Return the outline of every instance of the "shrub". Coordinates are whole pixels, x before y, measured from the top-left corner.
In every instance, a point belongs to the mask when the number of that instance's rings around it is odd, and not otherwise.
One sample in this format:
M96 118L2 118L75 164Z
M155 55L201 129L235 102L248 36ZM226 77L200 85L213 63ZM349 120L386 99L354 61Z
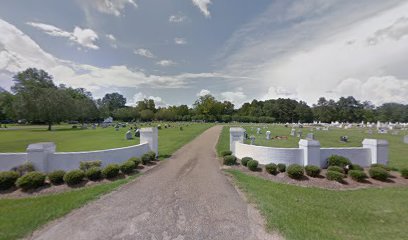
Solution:
M293 179L301 179L304 175L304 171L303 167L297 164L291 164L293 165L289 165L287 169L286 168L287 174L288 176Z
M14 186L16 181L19 177L19 175L17 172L13 171L3 171L5 172L0 172L0 190L6 190Z
M338 166L329 166L327 170L330 171L335 171L343 174L345 173L343 168Z
M17 179L16 184L16 185L24 190L33 189L37 188L44 185L46 176L45 174L39 172L33 171L34 172L30 172L23 176Z
M321 170L320 167L312 165L309 165L305 167L305 171L307 175L311 177L315 177L319 176Z
M151 162L151 161L155 160L156 156L155 152L151 151L148 152L142 155L141 159L143 164L144 165L145 165Z
M326 176L327 179L331 181L343 182L344 173L343 175L342 173L335 171L327 171Z
M406 179L408 179L408 168L404 168L400 170L401 176Z
M379 167L385 169L387 171L391 171L391 168L383 164L371 164L370 168L371 167Z
M18 176L22 176L30 172L31 172L35 171L34 165L32 163L28 162L25 163L16 167L12 168L12 170L17 172L20 175Z
M223 160L223 164L226 165L235 165L236 163L236 157L232 155L227 155L225 156L224 156Z
M277 166L276 164L272 163L265 165L265 170L269 173L275 175L278 173Z
M65 174L65 171L61 170L57 170L55 171L54 171L48 174L48 178L51 183L55 185L56 185L60 184L64 182L63 178Z
M85 175L89 180L94 181L100 180L102 177L102 172L100 167L92 167L88 169L85 173Z
M118 176L120 168L118 164L110 164L106 166L102 171L103 176L107 178L113 178Z
M137 168L139 164L140 166L141 162L141 159L136 157L132 157L127 161L133 161L135 164L135 168Z
M351 163L349 159L345 157L337 155L332 155L327 159L328 161L328 166L338 166L343 168L347 165L351 165Z
M154 151L150 151L146 153L150 156L150 160L152 161L156 160L156 153Z
M369 170L369 174L371 178L382 181L386 181L390 175L389 175L388 171L381 167L377 167L379 166L375 167L371 167Z
M232 151L226 150L224 151L222 151L221 154L222 157L229 155L232 155Z
M358 170L350 170L349 173L350 177L354 180L358 182L362 182L369 177L367 175L364 171Z
M350 168L350 170L355 170L364 171L364 168L357 164L352 164Z
M91 168L94 167L101 167L102 163L100 160L96 160L94 161L81 161L80 164L80 170L85 171L86 171Z
M84 171L80 170L73 170L68 172L64 175L63 179L67 185L75 185L81 183L85 176L85 175Z
M259 162L258 164L258 161L254 160L250 160L249 162L248 160L247 166L249 170L253 171L257 170Z
M280 164L277 164L277 169L278 167L279 172L285 172L286 170L286 165L282 163L278 163Z
M135 167L135 163L132 161L127 161L125 162L120 165L120 169L122 173L127 174L128 174L132 173Z
M254 160L250 157L245 157L241 159L241 163L243 166L247 166L247 164L250 160Z

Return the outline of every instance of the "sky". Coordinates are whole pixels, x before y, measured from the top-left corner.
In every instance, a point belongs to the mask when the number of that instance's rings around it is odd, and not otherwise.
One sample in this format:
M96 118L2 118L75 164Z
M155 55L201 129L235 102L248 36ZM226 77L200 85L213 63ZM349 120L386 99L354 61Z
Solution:
M367 100L377 105L387 102L408 103L408 0L255 0L99 0L1 0L0 15L0 87L9 90L13 84L12 75L29 67L42 68L53 76L56 83L78 88L82 87L90 90L95 98L99 98L110 92L118 92L126 97L129 106L144 98L153 99L158 106L186 104L190 105L200 96L212 93L217 99L231 101L238 107L247 101L273 99L280 97L306 101L309 105L315 103L319 97L334 98L351 95L361 100Z

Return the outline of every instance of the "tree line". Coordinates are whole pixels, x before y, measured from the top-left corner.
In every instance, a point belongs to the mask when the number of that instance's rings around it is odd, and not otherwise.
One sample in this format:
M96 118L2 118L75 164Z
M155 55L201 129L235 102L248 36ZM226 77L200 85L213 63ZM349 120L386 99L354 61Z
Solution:
M283 123L302 122L307 123L315 121L328 122L336 121L345 122L373 122L378 121L389 122L408 122L408 105L396 103L386 103L378 107L366 101L362 102L351 96L341 97L338 101L321 97L315 105L308 106L306 102L283 98L260 101L255 100L245 103L237 110L230 101L220 101L211 95L200 96L190 109L187 105L157 107L152 99L145 99L136 103L135 106L126 106L127 99L119 93L107 93L102 99L94 99L91 93L83 88L73 88L62 85L56 85L53 81L53 77L43 70L30 68L13 76L14 84L11 88L12 93L5 91L0 92L0 122L14 122L22 120L32 123L38 123L47 124L50 130L53 124L65 121L77 121L81 123L90 122L99 122L109 116L122 121L195 121L226 122L237 121L242 122Z

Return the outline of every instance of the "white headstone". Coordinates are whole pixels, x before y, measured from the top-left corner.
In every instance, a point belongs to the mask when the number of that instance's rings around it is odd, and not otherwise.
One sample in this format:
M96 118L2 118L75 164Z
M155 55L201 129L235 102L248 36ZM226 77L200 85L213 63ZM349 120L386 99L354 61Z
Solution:
M259 128L257 128L257 134L260 134L261 133L261 129Z
M293 128L292 127L290 135L293 136L297 135L296 134L296 130L297 129Z
M130 130L126 132L125 136L126 140L131 140L132 138L132 134Z
M266 131L266 139L269 140L271 139L271 132L270 131Z

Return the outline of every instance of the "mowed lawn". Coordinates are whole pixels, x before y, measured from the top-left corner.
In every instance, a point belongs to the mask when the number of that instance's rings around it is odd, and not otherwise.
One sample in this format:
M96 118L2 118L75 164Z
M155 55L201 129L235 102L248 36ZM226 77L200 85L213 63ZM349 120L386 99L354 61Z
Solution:
M29 144L41 142L54 142L58 152L101 150L111 148L124 147L139 144L139 137L132 140L125 140L125 134L129 128L120 128L118 132L112 127L107 128L87 129L83 130L79 129L72 129L70 124L69 125L55 126L53 131L47 131L45 126L23 127L18 127L14 130L0 130L0 152L24 152ZM153 123L150 125L144 125L138 124L138 127L149 127L161 124L162 128L159 132L159 150L161 155L168 155L175 150L185 144L185 141L189 141L204 130L211 126L210 124L171 124L175 127L166 129L163 127L165 123ZM179 126L183 126L183 131L180 131Z
M50 221L63 216L73 210L96 198L113 190L119 186L132 180L134 176L129 179L124 179L104 184L73 190L67 192L51 195L18 199L0 199L0 240L18 239L25 236L46 223ZM120 141L124 139L125 129L121 129L118 133L112 128L108 129L67 131L61 130L50 133L45 131L31 131L34 129L14 130L1 131L0 134L13 132L17 133L20 131L32 137L31 140L36 142L40 139L45 139L42 141L55 141L63 150L59 147L58 150L65 151L84 150L80 143L90 141L85 150L99 149L114 147L120 147L117 142L110 143L106 142L103 148L99 144L97 136L110 138L113 141ZM169 156L178 149L213 125L209 124L198 124L190 123L189 126L184 125L182 132L178 127L159 130L159 151L161 159ZM76 143L69 143L69 147L64 146L64 133L69 133L69 138ZM8 139L16 144L24 145L28 142L23 140L14 138ZM12 152L21 149L24 151L25 147L15 147L11 150L6 150ZM0 142L8 142L3 135L0 135ZM139 139L128 141L132 144L138 144ZM120 134L120 138L113 135ZM88 140L79 139L83 137ZM22 133L21 137L26 136ZM52 133L58 133L53 136ZM123 146L128 143L122 143Z
M361 147L364 138L383 139L387 140L389 143L389 166L396 168L408 168L408 144L403 143L403 136L408 135L408 131L400 131L398 135L386 134L378 134L374 129L372 135L366 133L367 129L360 129L356 128L350 129L346 129L330 128L330 131L313 131L315 139L319 141L322 147ZM277 147L286 147L297 148L298 146L299 138L290 136L291 127L287 128L281 125L276 125L266 124L264 125L242 125L246 130L249 136L254 135L255 137L255 145ZM227 150L229 149L229 126L225 126L220 140L223 144L218 147L218 151ZM288 140L266 140L265 132L268 130L271 131L271 137L280 136L287 136ZM308 133L312 133L311 128L303 128L302 130L304 139ZM339 140L341 136L348 136L350 142L344 143ZM257 127L261 127L262 134L256 134ZM246 144L251 141L246 140ZM267 125L267 129L263 128Z
M407 202L408 196L408 188L404 187L386 188L375 188L355 190L337 191L314 188L309 188L286 184L278 183L245 174L235 170L228 170L239 188L246 192L250 201L256 204L265 218L268 230L280 232L286 239L297 239L301 240L314 239L343 239L347 240L362 239L372 240L377 239L407 239L408 233L408 206Z

